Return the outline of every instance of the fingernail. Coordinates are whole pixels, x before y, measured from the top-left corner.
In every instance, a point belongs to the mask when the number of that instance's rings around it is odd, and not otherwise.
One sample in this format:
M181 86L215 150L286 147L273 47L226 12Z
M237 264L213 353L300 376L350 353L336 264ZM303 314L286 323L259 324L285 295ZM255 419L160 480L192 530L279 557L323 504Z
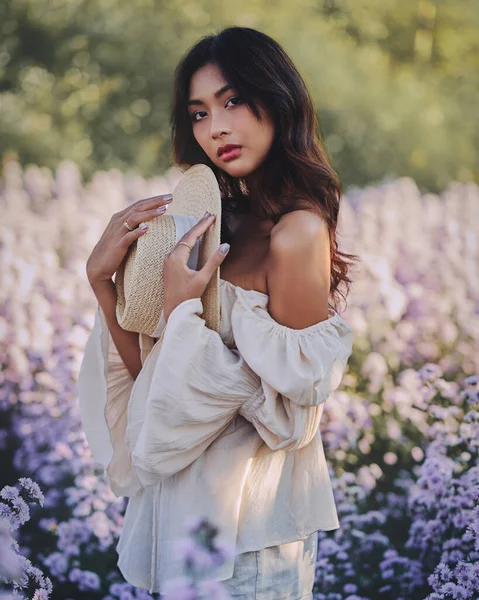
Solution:
M139 225L139 227L141 230L145 230L148 229L148 224L144 223L143 223Z
M206 211L203 216L202 218L204 219L205 218L209 215L209 211Z
M230 247L231 246L227 243L222 243L219 248L221 254L222 252L223 256L225 254L229 251Z
M162 206L157 208L157 212L165 212L167 210L168 206Z
M163 196L164 201L165 200L169 200L172 199L173 195L172 197L172 194L167 194Z

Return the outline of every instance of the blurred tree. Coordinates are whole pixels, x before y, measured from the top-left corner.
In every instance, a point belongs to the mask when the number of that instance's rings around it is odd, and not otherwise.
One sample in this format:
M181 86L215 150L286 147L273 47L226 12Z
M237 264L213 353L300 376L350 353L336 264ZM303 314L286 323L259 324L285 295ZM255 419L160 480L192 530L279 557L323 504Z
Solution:
M478 11L474 10L475 0L463 0L460 6L450 0L306 0L228 4L213 0L158 1L138 0L134 3L123 0L70 0L56 3L51 0L20 0L0 3L0 153L16 152L22 163L32 162L54 169L61 159L70 158L79 164L86 178L98 169L134 170L148 177L172 165L169 123L172 72L183 53L201 37L231 24L258 28L281 42L304 75L314 99L326 148L345 185L364 185L388 177L411 175L423 190L439 191L452 179L479 181L478 154L479 114L476 109L479 86Z
M479 111L472 108L478 104L479 80L479 13L476 0L466 0L460 4L447 0L419 0L402 2L397 0L327 0L317 6L318 14L333 24L336 35L340 35L339 52L352 40L355 46L346 52L348 63L344 65L347 76L356 80L354 94L347 94L345 77L340 77L341 91L336 96L349 117L337 105L324 115L325 128L332 133L330 147L340 174L348 173L348 180L364 185L386 174L412 176L423 189L440 190L452 179L478 181ZM332 68L337 69L339 65L333 62Z

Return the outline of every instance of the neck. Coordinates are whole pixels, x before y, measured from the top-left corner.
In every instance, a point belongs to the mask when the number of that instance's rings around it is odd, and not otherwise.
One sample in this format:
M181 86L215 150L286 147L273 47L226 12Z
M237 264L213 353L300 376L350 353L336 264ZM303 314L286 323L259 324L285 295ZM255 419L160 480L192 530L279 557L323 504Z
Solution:
M258 172L256 171L245 178L245 181L248 189L249 213L251 217L255 217L260 219L259 212L260 201L258 189Z

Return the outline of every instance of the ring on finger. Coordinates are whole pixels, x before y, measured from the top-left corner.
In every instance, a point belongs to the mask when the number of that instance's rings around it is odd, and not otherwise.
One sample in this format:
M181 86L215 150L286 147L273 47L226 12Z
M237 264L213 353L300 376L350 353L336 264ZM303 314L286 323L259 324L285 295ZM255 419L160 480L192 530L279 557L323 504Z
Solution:
M192 248L189 244L188 244L184 242L179 242L178 245L183 245L187 246L190 250L191 252Z
M127 220L126 219L123 224L129 231L133 231L135 229L133 228L128 224Z

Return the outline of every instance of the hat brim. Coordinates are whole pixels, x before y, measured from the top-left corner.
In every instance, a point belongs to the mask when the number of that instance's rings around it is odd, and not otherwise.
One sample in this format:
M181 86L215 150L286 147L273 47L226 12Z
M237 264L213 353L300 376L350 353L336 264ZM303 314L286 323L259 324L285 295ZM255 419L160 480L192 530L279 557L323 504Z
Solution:
M203 268L211 255L217 251L220 244L221 220L221 195L217 179L210 167L203 164L197 164L187 169L173 191L173 199L168 208L168 214L150 222L150 235L141 236L132 243L126 256L116 274L115 283L117 290L117 298L116 315L120 326L127 330L152 335L156 327L163 305L163 280L161 259L166 251L170 251L175 244L175 239L182 234L176 230L175 221L168 216L177 215L194 217L193 221L201 219L206 211L216 213L216 219L208 228L198 242L199 246L196 270ZM209 281L201 297L203 308L202 316L209 328L219 332L221 316L220 297L220 268L218 267ZM145 284L145 268L151 275ZM160 267L152 271L152 262L157 266L161 262Z
M189 215L194 215L199 221L207 210L216 214L216 218L213 224L208 228L200 241L197 270L203 268L210 256L218 250L220 243L222 205L220 189L215 175L211 168L204 164L195 164L185 172L173 191L173 199L168 210L170 214ZM219 286L220 272L220 267L218 267L211 278L202 296L203 316L208 327L219 332L220 324L220 290Z

